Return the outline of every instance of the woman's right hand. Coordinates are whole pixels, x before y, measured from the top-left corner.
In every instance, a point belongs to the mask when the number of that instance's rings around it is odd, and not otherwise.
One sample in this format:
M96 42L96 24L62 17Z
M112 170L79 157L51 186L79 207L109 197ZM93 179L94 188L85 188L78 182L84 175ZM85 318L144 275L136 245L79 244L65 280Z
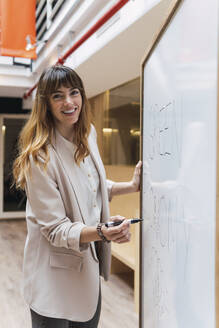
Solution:
M104 224L101 229L103 234L107 239L107 240L112 241L118 243L122 243L129 242L131 238L130 228L130 224L125 217L118 215L116 216L114 216L110 217L109 221L113 221L114 222L123 220L121 221L123 221L120 225L112 227L107 228Z

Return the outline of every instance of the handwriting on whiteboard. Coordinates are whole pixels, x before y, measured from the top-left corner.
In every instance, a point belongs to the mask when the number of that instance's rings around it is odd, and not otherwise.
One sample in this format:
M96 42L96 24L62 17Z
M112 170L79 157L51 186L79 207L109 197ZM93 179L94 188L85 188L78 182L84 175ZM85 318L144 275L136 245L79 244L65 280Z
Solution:
M145 130L146 143L148 146L147 153L148 159L153 160L157 158L175 158L180 164L181 158L181 150L182 142L181 138L182 134L182 110L180 104L176 103L176 100L172 100L162 104L157 103L149 105L147 109L147 116L145 120Z
M187 271L190 243L190 226L185 219L183 195L183 190L170 182L169 187L167 182L164 187L162 183L151 183L150 188L144 192L143 210L145 214L145 224L147 233L145 235L147 240L146 243L149 247L148 251L147 264L150 268L153 279L149 288L151 291L153 305L155 316L155 322L154 327L156 327L162 318L168 314L171 308L170 304L173 298L173 292L170 288L171 284L169 281L173 275L172 268L180 265L181 270L178 276L181 282L186 283L187 277ZM177 249L180 248L181 259L177 259Z

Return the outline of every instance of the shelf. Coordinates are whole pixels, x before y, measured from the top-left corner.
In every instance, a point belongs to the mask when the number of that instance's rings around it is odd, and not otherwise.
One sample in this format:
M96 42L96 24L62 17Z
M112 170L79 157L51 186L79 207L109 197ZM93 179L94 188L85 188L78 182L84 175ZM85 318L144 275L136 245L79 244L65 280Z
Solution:
M120 244L112 243L112 255L132 269L135 270L135 246L133 242L129 242L131 243Z

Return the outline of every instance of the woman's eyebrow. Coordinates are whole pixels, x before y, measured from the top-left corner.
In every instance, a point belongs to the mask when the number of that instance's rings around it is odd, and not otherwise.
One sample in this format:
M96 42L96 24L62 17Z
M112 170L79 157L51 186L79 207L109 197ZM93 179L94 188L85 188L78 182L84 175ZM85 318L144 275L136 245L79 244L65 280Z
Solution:
M52 94L61 93L65 93L61 90L59 89L57 90L52 92ZM71 90L69 91L72 91L76 89L79 90L77 87L72 87L67 89Z
M63 91L59 90L55 90L57 91L54 91L51 93L52 95L58 93L63 93Z
M80 89L77 87L72 87L71 86L70 91L77 89L78 90Z

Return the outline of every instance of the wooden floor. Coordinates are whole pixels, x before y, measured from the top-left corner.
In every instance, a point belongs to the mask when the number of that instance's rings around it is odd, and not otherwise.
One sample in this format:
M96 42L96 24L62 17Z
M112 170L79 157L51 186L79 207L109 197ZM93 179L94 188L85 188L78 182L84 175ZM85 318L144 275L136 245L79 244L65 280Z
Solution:
M0 328L31 328L29 312L27 305L24 302L20 293L20 284L22 276L22 269L23 251L26 234L26 225L24 220L9 220L7 221L0 221ZM130 284L129 279L131 277L115 275L111 275L111 278L109 282L102 281L102 310L99 328L138 328L138 315L134 312L133 293L133 289Z

